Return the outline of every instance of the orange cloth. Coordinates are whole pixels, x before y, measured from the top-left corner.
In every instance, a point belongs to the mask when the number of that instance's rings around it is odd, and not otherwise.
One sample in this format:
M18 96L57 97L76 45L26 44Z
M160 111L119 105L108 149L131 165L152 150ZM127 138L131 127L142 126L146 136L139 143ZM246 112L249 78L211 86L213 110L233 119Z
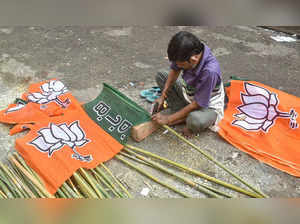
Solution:
M231 82L231 86L227 88L227 92L229 100L228 106L225 111L224 118L219 124L219 134L225 139L233 145L257 159L276 168L295 176L300 177L300 130L299 126L300 122L299 114L300 110L300 98L262 84L257 82L247 82L235 80Z
M31 85L28 92L22 96L23 100L30 101L26 104L12 104L6 109L0 112L0 122L13 124L17 124L11 129L10 134L14 134L29 128L31 130L25 136L16 140L16 148L26 161L29 166L37 172L44 182L46 187L51 194L54 194L57 190L75 171L81 167L88 168L94 168L102 162L109 160L124 147L106 132L89 117L82 108L80 104L63 85L62 83L56 80Z

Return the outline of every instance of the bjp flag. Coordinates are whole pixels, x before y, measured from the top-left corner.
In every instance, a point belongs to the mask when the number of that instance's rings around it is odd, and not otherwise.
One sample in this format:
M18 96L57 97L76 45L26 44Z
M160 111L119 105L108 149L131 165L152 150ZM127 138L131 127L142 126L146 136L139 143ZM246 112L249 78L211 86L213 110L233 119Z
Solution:
M16 125L11 129L10 134L14 134L29 129L29 132L23 137L16 139L16 149L22 156L30 167L36 171L43 181L48 191L53 195L63 183L80 167L89 168L94 168L102 162L109 160L124 147L116 140L91 119L81 106L74 96L69 92L62 82L55 80L52 80L30 85L28 92L23 94L22 98L17 100L14 104L9 105L7 109L0 111L0 122L14 124ZM123 132L129 127L122 127Z
M299 114L300 110L300 98L262 84L254 81L245 81L233 80L227 90L229 100L227 109L225 111L224 118L219 124L219 134L230 143L239 149L249 154L255 158L273 167L281 170L295 176L300 177L300 130L299 126L300 122Z

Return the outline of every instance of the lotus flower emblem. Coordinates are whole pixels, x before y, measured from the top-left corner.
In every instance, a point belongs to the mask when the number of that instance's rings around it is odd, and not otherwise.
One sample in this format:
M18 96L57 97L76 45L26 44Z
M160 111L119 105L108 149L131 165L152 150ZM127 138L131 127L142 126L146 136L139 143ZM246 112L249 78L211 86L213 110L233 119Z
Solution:
M17 105L6 110L8 111L5 112L6 114L9 113L13 112L18 111L25 107L27 105L24 103L20 103L20 102L16 104Z
M237 107L237 108L241 113L233 115L237 119L232 122L232 125L238 126L246 130L250 130L257 131L261 130L267 132L274 125L277 118L283 118L290 119L289 126L290 124L290 128L295 129L299 127L298 123L295 121L298 115L294 109L291 109L289 113L287 112L280 112L277 108L279 101L277 96L275 93L271 93L266 89L246 82L244 83L246 94L241 92L241 99L243 104Z
M68 92L68 90L61 81L55 80L51 80L50 82L44 83L41 87L42 92L41 93L39 92L32 93L28 95L28 100L39 104L46 104L50 102L54 101L64 108L68 106L70 104L70 100L68 98L65 102L61 102L58 97L58 96L62 95L67 92Z
M76 151L76 147L82 147L91 141L86 139L84 131L80 128L79 121L75 121L68 126L66 123L59 125L53 124L55 123L50 123L49 128L44 128L38 131L39 136L29 143L34 146L40 151L44 153L48 153L48 157L52 157L53 153L61 149L66 145L67 145L72 149L74 153L71 158L77 159L84 162L89 162L93 159L91 155L85 156L81 155Z

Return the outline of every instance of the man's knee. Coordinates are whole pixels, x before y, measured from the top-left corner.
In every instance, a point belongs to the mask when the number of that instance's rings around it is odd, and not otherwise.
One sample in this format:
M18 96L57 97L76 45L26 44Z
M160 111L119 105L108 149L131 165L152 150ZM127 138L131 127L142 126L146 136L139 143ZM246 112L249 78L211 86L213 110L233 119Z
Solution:
M206 125L206 123L204 119L192 113L190 113L187 118L186 121L187 127L195 133L198 132L200 132L207 128Z
M212 111L204 113L202 113L198 111L191 112L188 116L186 120L187 127L195 133L200 132L204 130L210 126L213 125L217 117L217 113L212 110Z
M164 87L165 83L166 82L168 77L168 73L164 70L159 70L161 71L158 71L155 78L156 82L160 87Z
M157 79L166 80L168 77L168 72L165 70L159 70L157 73L156 77L156 81Z

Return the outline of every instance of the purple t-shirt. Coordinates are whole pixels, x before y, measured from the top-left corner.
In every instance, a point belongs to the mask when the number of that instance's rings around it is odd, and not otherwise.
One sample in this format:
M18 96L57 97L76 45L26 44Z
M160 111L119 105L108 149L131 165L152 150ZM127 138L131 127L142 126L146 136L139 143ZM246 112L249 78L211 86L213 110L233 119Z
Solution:
M221 84L221 73L219 64L216 58L212 54L210 49L204 44L204 51L202 59L197 67L193 69L187 70L183 70L182 78L183 78L187 85L191 86L195 88L195 93L194 98L200 107L208 108L210 98L213 90L216 86ZM178 68L175 62L172 62L170 68L176 71L182 70Z

